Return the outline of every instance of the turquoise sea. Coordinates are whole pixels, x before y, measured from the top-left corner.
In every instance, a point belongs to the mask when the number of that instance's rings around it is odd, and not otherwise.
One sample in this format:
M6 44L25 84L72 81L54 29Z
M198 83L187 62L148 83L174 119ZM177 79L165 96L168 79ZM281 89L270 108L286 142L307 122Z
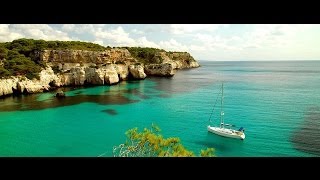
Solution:
M125 133L128 129L136 127L141 128L150 127L153 122L160 127L165 137L179 137L183 145L198 154L202 148L213 147L218 157L305 157L320 156L320 61L266 61L262 62L242 61L235 62L205 61L199 61L202 67L193 69L178 71L173 78L149 78L139 81L128 81L112 86L101 86L82 88L63 88L66 92L67 97L63 100L54 98L55 91L40 94L13 96L0 99L0 157L18 157L22 156L33 157L55 157L59 156L96 157L104 153L104 156L112 156L113 146L118 145L126 141ZM242 141L218 136L207 132L208 119L221 86L224 81L224 100L225 122L245 128L246 139ZM213 113L213 124L219 124L219 105Z

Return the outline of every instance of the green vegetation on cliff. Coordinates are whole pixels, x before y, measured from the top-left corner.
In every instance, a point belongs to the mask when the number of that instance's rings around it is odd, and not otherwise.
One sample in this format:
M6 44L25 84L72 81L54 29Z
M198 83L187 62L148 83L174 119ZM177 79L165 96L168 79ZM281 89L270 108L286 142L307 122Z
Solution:
M27 39L18 39L11 42L0 43L0 77L6 77L14 75L26 75L27 78L31 79L35 77L38 78L38 74L41 70L41 67L44 67L38 56L40 51L47 49L63 50L68 49L77 50L100 51L107 49L107 48L97 44L87 42L73 41L50 41Z
M102 51L106 49L106 48L100 45L88 42L74 41L50 41L40 40L28 39L22 38L24 39L18 39L11 42L1 43L4 44L7 49L19 51L21 53L27 55L31 52L35 50L53 49L58 50L70 49L77 50L99 51Z
M151 63L160 63L163 61L161 60L159 61L158 59L154 58L156 54L156 53L161 52L166 52L166 51L162 49L152 48L133 47L125 47L130 53L132 56L142 63L146 64Z
M153 48L131 47L125 47L131 54L132 56L142 63L146 64L150 64L150 63L154 64L158 64L163 62L165 58L169 58L174 61L184 61L188 63L195 61L194 59L189 53L185 52L168 51L168 52L162 49Z
M196 155L191 151L187 150L180 142L180 139L175 137L165 138L159 133L160 131L159 127L152 125L152 128L148 129L149 128L144 128L143 132L138 132L138 128L134 128L127 131L126 134L127 138L127 142L118 146L114 147L113 152L114 156L121 157L193 157ZM213 151L214 153L214 148L208 148L205 150L201 150L199 156L203 157L207 157L214 156Z
M42 63L37 63L31 59L33 58L33 57L29 46L24 46L18 43L13 41L11 45L11 43L1 43L0 46L0 61L2 61L2 66L4 67L0 67L0 77L5 77L13 75L26 75L26 77L30 79L35 78L33 77L39 78L38 73L40 72Z

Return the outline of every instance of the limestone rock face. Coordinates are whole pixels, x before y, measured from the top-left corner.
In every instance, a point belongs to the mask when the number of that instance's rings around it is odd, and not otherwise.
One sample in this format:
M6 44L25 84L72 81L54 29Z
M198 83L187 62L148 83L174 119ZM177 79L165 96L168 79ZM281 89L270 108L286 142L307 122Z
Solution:
M84 67L73 67L75 68L71 68L68 72L59 74L58 76L58 80L57 81L53 81L58 85L63 86L71 86L69 85L77 86L81 86L85 84L86 78L86 72Z
M127 80L129 74L129 70L127 65L119 64L115 64L115 68L120 78L120 80Z
M59 74L57 83L63 86L71 86L69 85L77 86L81 86L87 84L98 85L102 85L106 84L109 85L114 84L119 82L118 72L117 71L115 66L113 65L109 65L98 68L82 67L71 68L70 72Z
M72 83L71 81L72 85L80 86L78 85L84 85L84 83L86 79L85 75L85 71L83 67L77 67L75 68L71 68L70 72Z
M144 71L144 67L141 65L130 65L129 67L129 71L133 78L138 79L145 79L147 75L146 75Z
M47 91L50 89L50 84L54 84L53 82L59 81L57 75L55 75L51 67L47 67L46 69L42 70L39 74L40 79L39 80L37 79L30 80L26 78L20 78L20 79L17 83L17 89L19 93L36 93L40 92Z
M19 80L19 78L17 77L11 77L13 78L4 79L0 79L0 96L12 94L14 90L17 90L17 83Z
M194 62L190 62L188 68L195 68L200 67L200 66L197 61L192 61Z
M174 69L182 69L191 68L195 68L200 66L198 63L189 53L185 52L167 52L166 54L162 54L164 61L165 59L164 63L169 63L173 65ZM168 56L166 57L163 56Z
M134 62L137 61L133 58L128 50L123 48L114 48L112 49L107 49L103 51L98 51L76 50L45 50L39 53L40 59L41 60L47 63L49 62L54 63L97 63L95 64L104 63L130 62Z
M161 76L172 76L176 73L175 72L172 64L168 63L164 63L166 64L153 64L145 65L144 69L146 74L148 75Z
M55 75L50 67L47 67L47 68L41 71L39 75L41 79L36 79L30 80L25 77L21 76L17 77L13 77L5 79L0 79L0 96L14 93L14 91L18 93L35 93L40 92L47 91L51 88L49 84L54 81L58 80L57 76Z
M86 77L86 82L87 84L98 85L103 85L104 83L104 75L101 71L101 70L94 68L87 68L85 69Z
M117 71L114 65L109 65L103 68L99 69L102 74L100 74L104 76L104 84L109 84L107 85L115 84L119 82L119 79Z
M43 92L44 90L48 91L50 86L48 85L43 85L38 81L34 81L27 79L28 80L19 81L17 84L17 89L19 93L34 93Z
M40 84L45 85L47 85L53 82L53 81L57 81L58 79L57 75L55 74L54 73L54 72L51 67L47 66L49 67L46 67L46 69L42 70L39 75L40 77Z

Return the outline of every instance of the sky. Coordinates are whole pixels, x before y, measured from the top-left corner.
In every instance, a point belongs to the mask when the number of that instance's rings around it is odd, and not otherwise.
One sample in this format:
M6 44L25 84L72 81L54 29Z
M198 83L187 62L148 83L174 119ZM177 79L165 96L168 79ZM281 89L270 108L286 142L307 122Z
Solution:
M0 24L0 42L6 42L21 38L26 38L50 40L71 40L93 42L105 46L117 47L120 46L132 46L160 48L169 51L179 51L188 52L197 60L228 61L251 60L320 60L320 24Z

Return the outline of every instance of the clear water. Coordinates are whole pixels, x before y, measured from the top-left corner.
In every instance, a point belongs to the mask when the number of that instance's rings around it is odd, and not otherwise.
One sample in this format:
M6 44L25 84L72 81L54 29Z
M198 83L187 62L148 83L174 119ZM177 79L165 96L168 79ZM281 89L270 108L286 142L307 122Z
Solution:
M124 82L113 86L100 86L87 88L65 89L67 98L58 100L53 97L55 92L46 93L0 99L0 156L30 156L34 157L43 156L91 156L96 157L104 153L108 156L112 156L112 147L126 141L125 132L129 129L135 127L143 128L150 127L152 123L159 125L165 137L175 136L180 138L183 144L189 149L198 154L202 148L213 147L217 156L222 157L236 156L245 157L255 157L320 156L320 136L320 61L254 62L220 62L200 61L202 67L188 70L180 70L173 78L151 78L141 81ZM246 137L244 141L217 136L207 131L208 120L213 106L221 86L223 80L225 96L224 100L225 122L245 128ZM219 105L213 113L212 123L217 125L219 121Z

